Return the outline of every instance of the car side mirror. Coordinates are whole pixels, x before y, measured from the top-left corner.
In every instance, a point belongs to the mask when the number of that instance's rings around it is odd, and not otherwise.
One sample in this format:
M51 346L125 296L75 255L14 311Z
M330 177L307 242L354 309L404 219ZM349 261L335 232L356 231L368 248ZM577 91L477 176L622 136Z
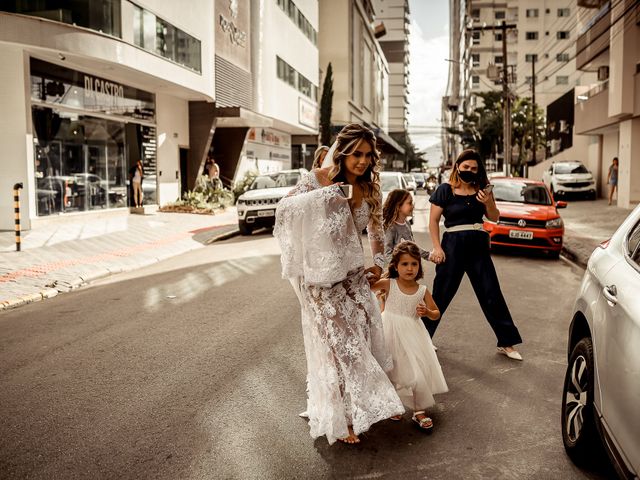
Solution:
M568 205L568 203L564 201L557 201L556 204L556 208L566 208Z

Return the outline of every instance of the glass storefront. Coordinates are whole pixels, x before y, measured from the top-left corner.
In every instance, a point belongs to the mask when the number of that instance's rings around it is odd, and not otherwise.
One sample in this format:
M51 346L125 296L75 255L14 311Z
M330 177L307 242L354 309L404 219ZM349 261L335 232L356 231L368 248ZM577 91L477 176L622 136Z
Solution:
M155 113L155 102L152 94L33 59L31 63L32 104L37 215L42 216L54 214L115 208L128 206L132 197L130 186L131 173L138 159L142 160L144 173L143 188L145 204L157 204L156 147L156 127L118 118L122 117L154 119ZM101 117L92 116L91 112L101 112Z

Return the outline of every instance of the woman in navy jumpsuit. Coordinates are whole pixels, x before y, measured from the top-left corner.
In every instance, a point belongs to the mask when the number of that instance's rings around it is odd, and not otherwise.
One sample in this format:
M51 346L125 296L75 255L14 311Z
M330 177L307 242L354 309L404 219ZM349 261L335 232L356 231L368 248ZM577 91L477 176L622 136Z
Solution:
M464 274L467 274L485 316L497 338L498 352L516 360L523 360L513 346L522 342L501 291L497 275L490 254L490 242L488 233L482 229L483 215L492 221L498 221L499 213L492 193L483 190L489 182L478 152L468 149L461 153L454 166L448 183L442 183L430 198L431 206L429 227L434 249L430 257L437 265L433 288L433 297L441 313L441 318L458 290ZM432 338L440 320L435 321L422 319ZM445 232L440 242L440 216L444 216Z

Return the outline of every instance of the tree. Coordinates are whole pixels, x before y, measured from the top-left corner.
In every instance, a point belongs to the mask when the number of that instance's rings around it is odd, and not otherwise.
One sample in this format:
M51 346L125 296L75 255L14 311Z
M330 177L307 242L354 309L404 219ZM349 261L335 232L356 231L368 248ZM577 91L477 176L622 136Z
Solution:
M332 133L331 122L332 110L333 90L332 67L331 63L329 62L323 84L321 101L320 106L320 141L322 145L330 146L332 142Z
M411 140L408 134L406 132L404 135L396 137L395 138L399 145L404 149L405 153L405 164L408 171L410 171L413 169L418 168L422 171L423 163L427 162L423 159L424 151L420 151Z
M449 129L450 133L460 136L461 142L465 148L475 148L483 158L495 157L503 151L503 121L502 96L500 92L482 92L477 95L483 100L483 104L468 114L464 114L460 129ZM517 152L512 159L512 166L519 170L527 161L527 156L531 149L533 126L533 110L530 98L517 98L512 105L511 120L512 124L511 147L518 146ZM545 145L545 119L543 110L536 107L536 145Z

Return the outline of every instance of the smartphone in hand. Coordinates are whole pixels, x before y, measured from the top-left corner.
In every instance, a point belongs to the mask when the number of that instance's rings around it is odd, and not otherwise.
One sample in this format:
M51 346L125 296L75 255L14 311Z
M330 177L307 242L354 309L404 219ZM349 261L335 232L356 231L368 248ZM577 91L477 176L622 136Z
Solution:
M488 195L488 194L492 193L493 189L494 189L494 185L492 184L488 184L483 188L483 192Z
M340 184L340 189L347 200L352 198L353 191L353 188L351 184L342 184L341 186Z

